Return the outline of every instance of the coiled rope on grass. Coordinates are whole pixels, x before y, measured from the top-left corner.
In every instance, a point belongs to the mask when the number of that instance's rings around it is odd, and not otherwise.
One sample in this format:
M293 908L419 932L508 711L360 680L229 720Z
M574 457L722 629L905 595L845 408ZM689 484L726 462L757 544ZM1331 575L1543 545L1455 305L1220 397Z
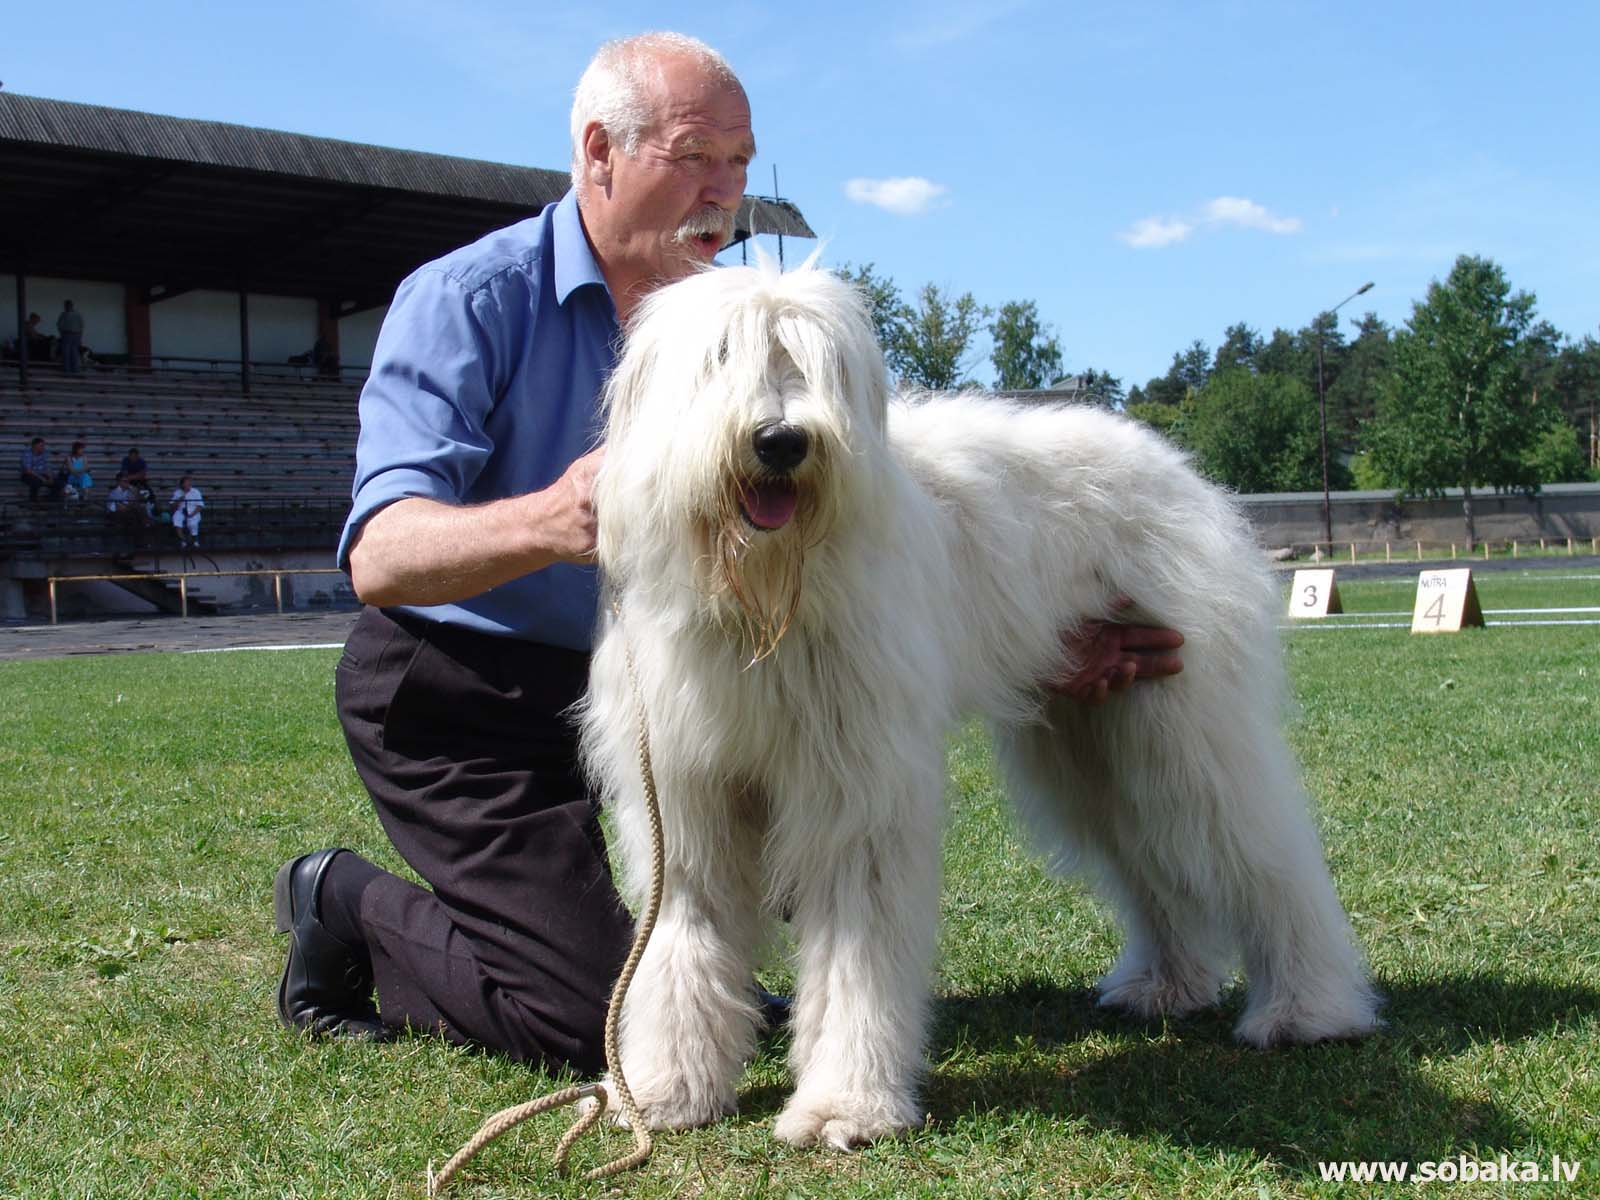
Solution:
M607 1012L604 1035L606 1065L614 1092L634 1138L634 1150L585 1173L587 1180L600 1180L642 1164L651 1155L654 1142L623 1075L619 1047L619 1024L624 998L656 924L663 888L664 864L663 834L657 792L651 763L648 718L631 648L624 643L625 660L636 706L638 730L637 747L651 833L651 889L630 952L614 987ZM506 1108L485 1121L474 1136L435 1174L430 1163L427 1175L427 1196L438 1197L453 1176L480 1151L510 1129L535 1115L587 1099L594 1100L559 1140L553 1159L557 1171L565 1175L571 1146L601 1119L606 1107L605 1085L597 1082L570 1086L529 1102Z

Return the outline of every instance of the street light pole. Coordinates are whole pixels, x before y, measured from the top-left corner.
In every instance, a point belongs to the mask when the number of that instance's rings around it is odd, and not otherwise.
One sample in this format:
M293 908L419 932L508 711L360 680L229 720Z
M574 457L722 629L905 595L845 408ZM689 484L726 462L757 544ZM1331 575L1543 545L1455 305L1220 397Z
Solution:
M1323 491L1322 509L1325 540L1329 554L1332 554L1331 507L1329 481L1329 459L1328 454L1326 398L1324 380L1324 334L1319 321L1317 347L1317 373L1321 436L1321 460ZM1345 304L1370 290L1375 284L1370 281L1329 310L1329 316L1334 315Z

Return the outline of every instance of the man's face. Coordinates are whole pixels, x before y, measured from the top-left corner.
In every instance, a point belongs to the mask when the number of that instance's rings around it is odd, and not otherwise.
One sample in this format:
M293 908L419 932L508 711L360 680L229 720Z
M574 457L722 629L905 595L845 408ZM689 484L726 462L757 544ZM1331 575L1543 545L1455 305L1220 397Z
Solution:
M686 276L697 264L708 263L732 237L733 217L743 196L748 165L755 152L748 101L741 89L710 77L690 59L670 58L663 61L653 121L645 128L634 156L624 154L620 145L611 144L605 177L590 182L584 219L610 283L641 292L657 284Z

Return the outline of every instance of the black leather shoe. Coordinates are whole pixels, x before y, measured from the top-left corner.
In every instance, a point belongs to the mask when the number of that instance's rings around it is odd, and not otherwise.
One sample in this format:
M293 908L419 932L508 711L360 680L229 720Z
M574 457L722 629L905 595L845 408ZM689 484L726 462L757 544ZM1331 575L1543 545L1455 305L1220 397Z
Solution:
M274 881L274 906L277 932L290 934L287 957L278 992L278 1013L285 1026L321 1036L382 1040L390 1036L378 1017L372 998L373 978L366 954L335 937L320 921L319 893L328 866L343 849L335 848L309 853L281 866Z

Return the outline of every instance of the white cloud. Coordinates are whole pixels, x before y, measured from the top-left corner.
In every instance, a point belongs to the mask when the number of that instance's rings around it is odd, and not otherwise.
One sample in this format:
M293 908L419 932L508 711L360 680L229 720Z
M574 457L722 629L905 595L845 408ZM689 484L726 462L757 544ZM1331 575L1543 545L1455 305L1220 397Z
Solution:
M1139 219L1128 229L1115 235L1132 248L1145 249L1161 248L1183 241L1197 231L1229 226L1260 230L1278 235L1298 233L1305 227L1299 218L1279 216L1254 201L1241 197L1219 196L1207 202L1192 216L1172 217L1151 216Z
M895 177L883 179L853 178L845 182L844 189L847 197L856 203L869 204L900 215L913 215L923 213L939 198L948 192L948 187L921 177Z
M1119 238L1134 248L1158 248L1179 242L1187 238L1194 231L1194 225L1188 221L1155 217L1147 217L1136 221L1131 229L1118 234Z
M1222 196L1209 201L1203 208L1203 219L1210 224L1232 224L1247 228L1259 229L1276 234L1298 233L1303 227L1302 221L1297 218L1276 216L1261 205L1244 198Z

